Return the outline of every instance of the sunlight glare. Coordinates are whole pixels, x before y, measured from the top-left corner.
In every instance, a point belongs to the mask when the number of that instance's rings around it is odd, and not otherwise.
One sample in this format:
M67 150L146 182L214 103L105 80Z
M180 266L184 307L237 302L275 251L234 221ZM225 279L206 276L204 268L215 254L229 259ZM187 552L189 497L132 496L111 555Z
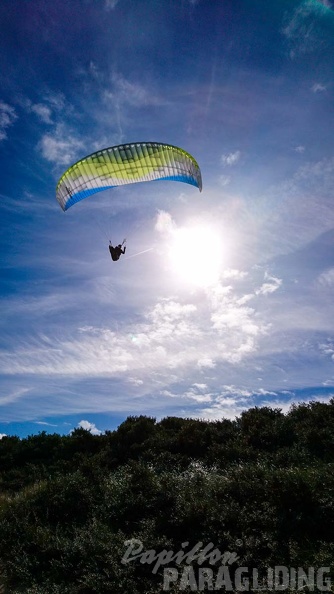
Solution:
M169 251L169 260L174 273L178 274L186 282L200 286L206 286L214 283L218 281L221 268L223 252L223 248L221 240L217 233L212 228L201 226L180 228L174 231Z

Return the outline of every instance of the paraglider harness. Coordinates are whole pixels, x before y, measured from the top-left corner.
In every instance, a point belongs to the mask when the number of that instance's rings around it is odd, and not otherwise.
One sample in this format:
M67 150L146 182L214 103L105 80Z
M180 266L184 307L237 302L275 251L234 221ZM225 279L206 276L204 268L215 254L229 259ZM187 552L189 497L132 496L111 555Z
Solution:
M111 239L109 242L109 249L111 257L113 261L117 261L120 258L121 254L124 254L126 249L125 243L126 241L126 239L124 239L123 242L115 247L112 246ZM124 248L122 250L123 244L124 246Z

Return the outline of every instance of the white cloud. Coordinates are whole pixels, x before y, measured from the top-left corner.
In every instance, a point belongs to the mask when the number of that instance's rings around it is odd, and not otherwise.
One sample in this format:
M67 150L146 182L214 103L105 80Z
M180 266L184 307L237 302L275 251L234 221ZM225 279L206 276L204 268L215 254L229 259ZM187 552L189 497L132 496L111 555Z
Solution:
M293 391L282 391L278 393L271 390L258 390L252 391L232 385L230 386L224 386L220 393L214 393L210 406L195 411L192 416L204 418L210 420L219 420L223 418L232 420L240 416L243 411L249 410L250 407L256 406L267 407L281 410L283 414L289 413L292 404L297 404L301 401ZM326 396L317 396L316 402L328 402L333 396L330 394ZM269 395L271 400L266 399Z
M231 183L231 177L226 175L221 175L219 178L219 184L223 187L227 186L228 185Z
M174 220L173 222L172 216L168 212L161 210L159 210L157 216L155 226L155 230L160 233L165 234L163 233L168 234L172 233L176 230L176 226Z
M262 389L250 390L244 387L238 387L232 384L230 385L223 385L222 390L212 395L212 403L210 407L207 407L200 410L200 416L212 420L216 420L224 418L233 419L240 415L244 411L255 405L256 400L255 399L260 396L263 397L271 396L272 398L277 399L277 392ZM277 408L281 408L281 404L266 401L261 403L261 406L271 406ZM285 408L285 409L289 408L294 399L291 399ZM281 403L283 408L285 403Z
M204 391L202 390L206 390L208 386L204 383L205 384L198 383L194 383L193 386L199 390Z
M141 379L135 378L131 378L131 376L128 380L129 383L134 385L135 386L140 386L144 384L143 380Z
M212 398L210 393L204 394L200 391L199 391L195 388L190 388L190 389L183 393L182 396L183 398L187 398L196 402L211 402Z
M203 358L199 358L197 362L197 366L200 368L204 368L213 369L216 365L216 363L212 358L208 357L201 357Z
M299 145L294 148L294 151L300 154L301 154L305 152L305 147L301 145Z
M181 304L169 299L165 299L160 302L156 304L151 312L147 316L151 321L152 319L154 325L161 327L161 325L169 324L173 324L176 322L183 321L190 314L196 312L197 309L195 305L191 304Z
M103 432L97 428L95 424L90 422L86 420L81 420L78 424L78 428L80 428L84 429L88 431L93 435L101 435Z
M38 146L44 158L49 161L58 165L68 165L74 162L78 156L79 150L83 148L83 142L79 139L69 130L64 125L58 124L53 134L45 134L40 141Z
M272 391L269 391L261 388L253 392L257 395L266 396L277 396L277 393Z
M319 345L319 349L321 353L325 355L326 357L330 357L334 362L334 343L330 340L329 340L325 343L323 343Z
M7 436L7 434L1 433L0 434L0 440Z
M23 98L19 99L19 103L24 109L30 113L34 113L43 123L50 124L54 124L54 117L59 115L64 116L64 113L68 114L72 113L73 109L71 105L67 104L64 94L60 92L54 92L48 91L43 94L38 101L33 101L28 98Z
M227 154L222 155L221 160L224 165L231 166L236 164L239 160L241 156L241 153L238 149L237 151Z
M17 118L17 116L14 108L6 103L0 101L0 141L7 138L7 129L14 123Z
M328 286L330 286L329 287L334 285L334 268L330 268L324 272L318 277L318 281L321 285Z
M31 104L30 110L36 114L40 119L43 123L49 124L53 123L51 115L52 115L51 108L46 105L39 103L35 104Z
M107 11L115 9L116 5L118 4L119 0L105 0L105 7Z
M192 291L172 290L172 296L156 300L150 295L149 306L138 305L138 297L131 281L129 293L134 292L135 315L118 327L115 322L107 323L112 309L127 306L118 302L115 296L109 299L95 292L88 297L94 299L94 311L99 311L105 325L101 327L89 315L76 323L71 320L74 302L77 310L85 311L87 301L87 285L73 292L70 299L67 292L46 294L33 298L21 297L21 302L15 301L6 305L6 318L19 314L43 324L43 333L16 343L8 353L0 352L0 370L12 376L29 376L29 382L50 380L52 384L67 385L96 382L106 383L108 377L111 388L111 398L107 406L115 405L119 411L124 403L116 401L115 389L120 390L128 397L123 407L131 410L130 395L144 398L154 394L162 409L167 405L157 395L165 390L183 397L188 411L195 406L209 407L216 403L217 384L232 382L236 372L242 376L247 372L247 365L251 365L269 331L268 322L272 312L268 310L271 294L279 287L280 279L259 269L246 271L231 267L224 271L220 282L209 288ZM69 327L47 332L49 318L54 312L60 312ZM159 230L166 233L175 226L169 213L162 211L157 216ZM90 411L89 386L84 389L85 397L80 402L83 410ZM119 281L112 274L114 295L125 295L117 285ZM98 287L101 280L94 278L91 287ZM66 408L79 406L72 398ZM235 398L226 389L224 398ZM70 270L78 264L70 259ZM266 317L261 316L264 305L266 309ZM99 401L100 410L106 400ZM185 378L189 381L189 387L185 386ZM100 266L94 261L94 269ZM40 418L40 412L32 418ZM139 400L131 405L137 407ZM217 377L212 385L212 377ZM80 387L73 391L79 393Z
M233 419L240 415L242 411L247 409L250 405L249 399L253 393L245 389L239 389L234 386L224 386L221 392L216 394L212 401L210 407L202 408L199 412L201 417L210 420L218 420L223 418Z
M250 390L232 385L223 385L222 390L212 395L212 406L201 411L204 417L213 419L225 417L226 418L234 418L244 410L250 406L250 400L253 394Z
M96 376L122 376L127 373L138 382L147 379L153 371L159 371L170 376L170 369L180 370L188 366L195 365L199 368L213 368L218 361L239 362L257 349L257 339L266 332L267 327L259 316L255 316L255 309L247 307L239 303L240 293L231 286L219 284L206 290L203 301L198 304L189 300L185 302L171 298L160 300L149 308L138 322L129 324L117 333L108 328L81 327L76 333L69 333L66 337L49 339L44 335L33 345L23 345L14 352L0 354L0 365L4 373L13 374L22 374ZM38 299L34 304L34 313L38 315ZM45 303L45 295L41 300Z
M266 282L262 284L260 288L255 291L256 294L261 295L266 295L274 292L280 287L282 283L282 279L276 278L278 277L271 276L267 273L265 273L265 278Z
M228 268L223 271L221 275L223 279L232 279L239 280L243 279L247 277L248 273L244 271L240 271L236 269L232 269Z
M249 390L244 388L239 388L236 386L232 384L233 385L223 385L223 388L221 394L219 398L223 397L224 398L228 395L233 395L237 398L241 398L245 399L249 398L252 394L253 393Z
M61 92L47 91L44 96L44 100L50 105L53 110L63 113L66 108L66 111L71 111L72 107L71 106L66 104L66 102L65 95Z
M315 83L312 87L312 89L313 93L317 93L326 91L327 89L328 88L324 85L320 83Z
M211 303L211 320L214 330L217 332L216 349L221 357L232 363L236 363L242 360L243 358L256 350L256 339L267 331L267 326L256 317L256 309L241 305L239 296L232 291L232 287L228 286L217 285L211 292L209 296Z
M196 402L200 403L205 402L211 402L212 400L212 398L210 394L194 394L188 393L187 396L188 397Z
M290 410L293 404L299 404L305 400L300 398L298 399L294 393L290 393L292 397L287 400L281 399L279 395L272 399L267 401L265 399L261 404L261 406L276 409L280 409L283 414L287 414ZM308 402L316 400L318 402L329 403L329 401L334 395L330 394L326 396L319 395L315 398L309 397Z

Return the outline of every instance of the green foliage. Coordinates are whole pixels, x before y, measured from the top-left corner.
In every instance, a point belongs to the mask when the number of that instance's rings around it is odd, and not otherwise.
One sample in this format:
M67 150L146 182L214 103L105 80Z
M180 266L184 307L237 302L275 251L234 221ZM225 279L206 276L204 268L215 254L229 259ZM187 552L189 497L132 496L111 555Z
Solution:
M222 552L234 551L239 555L237 566L256 567L260 572L279 564L291 567L332 567L334 548L334 400L327 404L313 402L293 407L286 416L279 409L255 408L244 413L235 421L224 420L213 423L197 420L168 417L159 422L149 417L129 417L117 430L98 437L79 429L67 436L41 434L22 440L8 436L0 441L0 529L1 587L12 594L23 592L27 594L126 592L130 594L162 592L163 566L152 574L152 564L136 561L121 563L129 539L139 539L143 544L143 550L179 552L183 542L213 544Z

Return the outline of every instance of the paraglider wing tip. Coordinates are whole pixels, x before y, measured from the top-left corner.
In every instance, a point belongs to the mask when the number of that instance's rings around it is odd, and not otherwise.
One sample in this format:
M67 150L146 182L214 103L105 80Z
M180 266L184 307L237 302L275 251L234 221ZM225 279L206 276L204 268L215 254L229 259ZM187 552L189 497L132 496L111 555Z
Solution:
M197 186L200 192L202 192L202 176L200 168L197 162L195 162L196 164L196 169L194 177L196 181L195 185Z

